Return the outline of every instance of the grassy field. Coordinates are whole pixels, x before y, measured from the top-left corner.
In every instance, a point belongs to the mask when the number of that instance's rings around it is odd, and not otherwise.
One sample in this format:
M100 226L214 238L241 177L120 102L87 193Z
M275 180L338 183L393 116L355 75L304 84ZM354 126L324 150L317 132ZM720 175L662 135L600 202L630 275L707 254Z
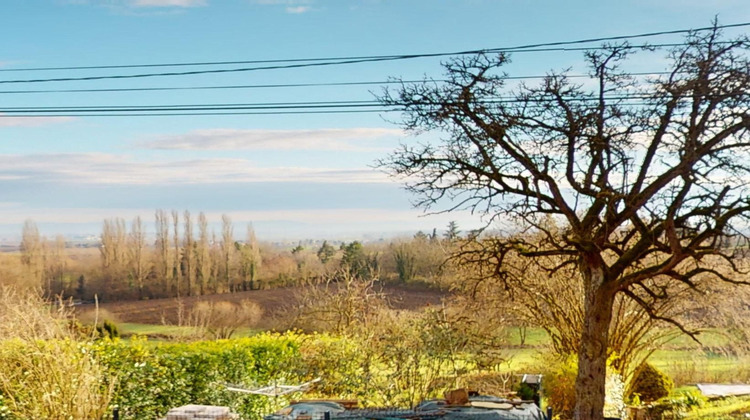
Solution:
M184 326L164 325L129 323L117 323L121 335L126 337L136 335L157 339L182 338L194 337L199 331L194 327ZM240 328L231 336L234 338L251 336L260 330L252 328Z

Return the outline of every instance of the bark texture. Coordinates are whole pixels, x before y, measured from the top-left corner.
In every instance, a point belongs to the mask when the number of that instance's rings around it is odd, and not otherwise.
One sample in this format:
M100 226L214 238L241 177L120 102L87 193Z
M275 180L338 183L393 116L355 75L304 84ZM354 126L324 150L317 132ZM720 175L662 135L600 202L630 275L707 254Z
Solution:
M581 333L581 339L578 357L578 373L576 381L576 397L575 420L596 420L603 419L606 374L608 338L614 300L614 293L604 284L604 274L601 268L588 269L586 284L584 327Z

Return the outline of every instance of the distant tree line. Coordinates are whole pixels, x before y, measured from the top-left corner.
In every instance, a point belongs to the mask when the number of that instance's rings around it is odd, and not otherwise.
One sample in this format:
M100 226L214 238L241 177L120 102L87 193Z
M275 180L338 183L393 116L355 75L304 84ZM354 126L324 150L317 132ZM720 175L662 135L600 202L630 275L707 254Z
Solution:
M418 282L434 286L448 283L444 263L449 247L459 239L460 232L455 222L451 222L443 235L439 236L436 229L430 234L419 232L413 236L375 243L323 241L305 241L290 249L259 242L252 226L248 224L241 240L236 239L234 226L229 215L222 215L220 232L209 228L209 221L202 211L196 218L189 212L167 211L155 210L153 232L139 215L129 222L122 218L111 218L103 221L98 250L66 247L65 239L59 235L52 241L41 235L35 223L29 220L23 226L20 250L21 272L17 281L42 289L49 298L58 295L89 300L96 294L100 300L126 300L194 296L255 290L263 288L295 286L317 278L329 277L333 272L346 272L360 279L403 283Z
M258 274L262 264L261 251L252 226L248 224L245 238L240 241L234 240L234 227L229 216L222 216L222 228L220 236L208 229L208 221L204 213L200 213L195 221L189 211L184 212L157 210L155 214L155 236L150 238L141 217L134 218L129 224L122 218L104 220L100 240L98 261L84 255L75 269L66 270L66 261L70 259L66 254L64 238L58 237L54 243L41 237L35 224L31 220L24 223L21 246L21 261L32 281L43 288L50 295L63 295L87 298L96 293L110 300L116 299L190 296L257 289ZM71 275L76 272L76 281Z

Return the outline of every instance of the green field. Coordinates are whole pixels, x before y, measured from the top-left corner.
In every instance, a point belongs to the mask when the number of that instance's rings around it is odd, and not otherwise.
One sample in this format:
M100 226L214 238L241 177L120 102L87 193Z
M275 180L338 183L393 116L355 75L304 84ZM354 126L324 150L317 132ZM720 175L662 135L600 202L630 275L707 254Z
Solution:
M159 340L189 338L194 337L198 332L197 328L188 326L158 325L151 324L129 323L117 323L120 334L125 337L137 335ZM247 337L257 333L258 329L246 328L239 328L231 337Z

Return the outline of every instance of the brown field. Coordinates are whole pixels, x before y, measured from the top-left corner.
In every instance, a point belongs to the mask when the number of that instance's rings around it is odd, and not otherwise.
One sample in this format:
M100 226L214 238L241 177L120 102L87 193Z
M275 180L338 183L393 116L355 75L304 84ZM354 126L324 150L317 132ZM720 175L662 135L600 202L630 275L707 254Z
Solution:
M246 300L254 302L263 309L263 317L258 327L263 328L269 327L272 320L295 307L302 289L297 287L291 287L266 290L258 290L225 294L176 298L157 299L138 301L128 301L101 303L98 307L119 322L159 325L164 324L177 325L180 305L182 305L183 313L188 313L195 304L202 301L226 301L236 303ZM437 290L394 285L383 285L383 292L388 298L393 308L401 310L418 310L431 305L437 305L449 293ZM81 313L89 312L94 310L94 304L85 304L77 307L77 311Z

